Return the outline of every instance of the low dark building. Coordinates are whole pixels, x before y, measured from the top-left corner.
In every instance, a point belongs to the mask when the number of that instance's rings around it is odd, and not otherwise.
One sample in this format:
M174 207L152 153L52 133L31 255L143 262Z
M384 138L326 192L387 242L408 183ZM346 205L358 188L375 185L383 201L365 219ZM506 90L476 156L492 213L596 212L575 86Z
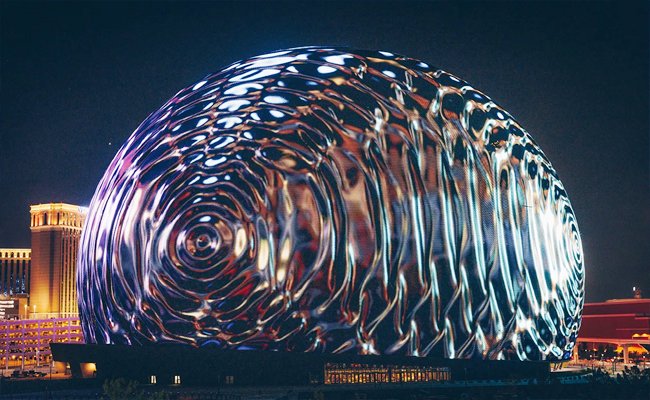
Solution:
M458 380L524 378L546 379L549 373L549 362L464 360L454 360L431 357L412 357L385 355L330 354L224 350L173 345L141 346L91 345L52 343L52 351L56 361L69 363L73 376L95 376L101 380L120 377L136 380L142 383L166 384L179 384L191 386L254 385L363 384L396 384Z

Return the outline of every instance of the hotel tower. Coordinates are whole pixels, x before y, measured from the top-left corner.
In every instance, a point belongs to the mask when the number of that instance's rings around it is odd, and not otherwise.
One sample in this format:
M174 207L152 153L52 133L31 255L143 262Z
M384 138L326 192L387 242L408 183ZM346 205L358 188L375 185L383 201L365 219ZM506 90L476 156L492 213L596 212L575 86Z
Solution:
M78 313L76 285L76 264L80 236L87 212L86 208L63 203L49 203L30 206L31 222L31 261L30 306L32 312L52 314L74 314Z

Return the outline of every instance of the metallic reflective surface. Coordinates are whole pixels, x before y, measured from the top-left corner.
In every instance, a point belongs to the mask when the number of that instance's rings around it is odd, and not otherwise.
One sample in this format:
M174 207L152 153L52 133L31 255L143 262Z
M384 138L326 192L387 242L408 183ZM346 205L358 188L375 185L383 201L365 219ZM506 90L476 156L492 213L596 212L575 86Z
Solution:
M167 342L235 349L257 349L498 359L568 359L579 328L584 295L584 272L579 231L567 195L551 164L529 135L510 115L464 81L419 61L390 53L302 47L240 61L180 92L144 121L121 148L97 188L82 237L78 276L79 303L84 333L87 342L141 344Z

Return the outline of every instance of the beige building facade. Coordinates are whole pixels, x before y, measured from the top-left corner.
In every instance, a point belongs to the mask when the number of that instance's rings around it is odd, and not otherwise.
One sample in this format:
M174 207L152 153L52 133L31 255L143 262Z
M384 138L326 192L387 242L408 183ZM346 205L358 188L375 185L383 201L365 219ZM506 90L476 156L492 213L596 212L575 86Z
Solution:
M33 312L40 314L78 314L76 283L76 266L81 232L87 213L87 208L63 203L49 203L30 206L31 252L30 303Z

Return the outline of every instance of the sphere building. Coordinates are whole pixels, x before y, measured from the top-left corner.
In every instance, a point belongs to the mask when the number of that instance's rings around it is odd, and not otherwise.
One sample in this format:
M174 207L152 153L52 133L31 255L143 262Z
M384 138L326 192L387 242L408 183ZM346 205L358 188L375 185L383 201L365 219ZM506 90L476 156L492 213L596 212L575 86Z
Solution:
M145 120L120 149L97 187L82 235L78 269L79 310L87 343L146 345L160 343L181 343L199 347L331 353L386 354L472 359L556 360L569 358L578 332L584 298L584 270L580 237L573 210L563 186L545 154L514 118L487 96L455 76L418 60L386 52L313 47L280 51L237 62L183 89Z

